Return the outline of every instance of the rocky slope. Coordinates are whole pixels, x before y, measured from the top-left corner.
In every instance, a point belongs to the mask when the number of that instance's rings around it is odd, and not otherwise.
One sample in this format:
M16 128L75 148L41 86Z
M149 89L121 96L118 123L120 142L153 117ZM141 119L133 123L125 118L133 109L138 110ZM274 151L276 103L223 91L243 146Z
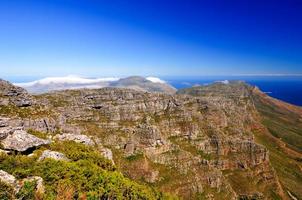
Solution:
M111 88L106 88L91 90L74 90L58 92L34 96L29 96L24 92L13 97L31 99L32 105L20 108L13 98L7 95L7 90L2 90L1 98L7 102L0 107L0 115L10 119L5 122L10 127L21 127L25 130L36 131L47 134L48 138L71 138L80 138L72 135L85 135L92 137L98 147L102 149L103 155L111 155L116 166L125 176L143 184L155 187L162 191L172 193L184 199L286 199L301 197L301 142L294 140L288 140L288 135L283 133L284 142L270 143L266 141L276 139L270 125L264 121L272 115L264 115L263 105L274 107L276 100L270 98L253 87L241 82L231 82L227 84L219 83L203 87L196 87L182 90L174 95L162 93L151 93L129 89ZM300 138L301 114L301 108L291 106L278 101L277 107L286 112L277 120L285 119L289 116L294 115L296 121L291 124L290 130L296 132L295 139ZM284 166L290 171L291 178L287 178L277 161L280 157L282 152L286 159L290 159L290 164ZM8 88L15 88L6 82ZM270 112L280 114L275 109ZM294 167L294 172L289 168ZM272 152L274 160L271 160Z

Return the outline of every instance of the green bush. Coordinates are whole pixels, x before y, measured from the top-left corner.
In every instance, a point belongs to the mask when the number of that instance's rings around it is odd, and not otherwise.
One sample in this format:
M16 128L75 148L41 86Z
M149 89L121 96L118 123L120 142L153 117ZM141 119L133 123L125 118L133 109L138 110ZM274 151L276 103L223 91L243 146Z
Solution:
M14 192L13 188L6 184L0 181L0 199L3 200L9 200L14 199Z
M34 181L26 181L23 186L20 190L17 195L16 195L18 199L23 199L27 200L34 199L35 197L35 192L36 182Z
M29 157L25 155L13 155L9 156L5 155L0 155L0 168L14 175L19 179L31 176L39 176L43 178L45 187L44 199L63 199L74 198L76 199L84 197L91 200L96 199L164 199L168 197L152 188L144 185L139 184L125 177L119 172L116 169L112 162L103 157L95 148L72 142L55 142L48 147L52 150L64 153L71 161L59 161L51 159L46 159L42 161L36 161L41 152L40 150L36 151L34 156ZM18 195L30 200L33 194L32 190L35 186L27 182Z

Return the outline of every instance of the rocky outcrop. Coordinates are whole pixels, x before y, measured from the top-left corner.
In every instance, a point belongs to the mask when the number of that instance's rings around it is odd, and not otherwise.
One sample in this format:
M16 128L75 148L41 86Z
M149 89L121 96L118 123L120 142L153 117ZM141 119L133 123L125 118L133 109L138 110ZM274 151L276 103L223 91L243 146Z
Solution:
M59 134L54 137L54 139L56 139L62 141L74 141L78 143L80 143L91 146L95 145L95 143L89 136L80 134Z
M102 155L106 158L110 160L114 163L113 158L113 154L111 150L107 148L101 147L100 146L99 150L101 154Z
M10 103L17 106L18 107L26 107L31 106L34 102L32 98L26 91L26 90L20 87L15 86L8 82L1 79L0 80L0 93L1 101L0 105L4 106L10 104Z
M61 160L68 161L68 158L63 154L59 152L47 150L45 150L39 158L38 160L41 161L45 159L50 158L56 160Z
M23 130L15 130L10 134L8 134L6 138L1 140L2 147L7 150L12 150L22 152L38 147L42 145L46 145L50 143L50 141L48 140L41 139L35 136L30 134Z

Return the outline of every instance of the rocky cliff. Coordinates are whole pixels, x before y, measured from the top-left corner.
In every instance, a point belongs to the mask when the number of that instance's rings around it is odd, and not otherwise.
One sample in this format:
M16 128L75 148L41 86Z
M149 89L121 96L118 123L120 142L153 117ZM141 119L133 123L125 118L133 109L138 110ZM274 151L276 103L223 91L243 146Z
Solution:
M269 126L263 122L263 113L260 109L263 102L267 97L255 88L243 82L231 82L227 84L216 83L212 85L181 90L176 94L152 93L129 89L111 88L106 88L91 90L72 90L33 96L29 96L22 90L21 95L7 96L11 92L4 92L0 99L6 102L1 104L0 111L1 116L10 119L5 122L11 127L21 127L25 130L44 132L51 138L65 138L64 134L80 134L92 137L97 145L110 150L116 167L122 171L124 175L138 182L155 187L162 191L172 193L185 199L288 199L301 197L301 163L298 159L301 142L290 150L296 152L295 156L284 155L291 158L300 169L297 173L298 178L294 179L295 185L280 177L280 170L271 160L271 151L278 154L279 150L264 143L264 138L271 137ZM28 101L33 102L24 107L18 104L18 98L24 98ZM5 81L8 91L20 89L14 87ZM295 107L295 113L300 113L301 109ZM286 107L288 112L292 113L292 108Z

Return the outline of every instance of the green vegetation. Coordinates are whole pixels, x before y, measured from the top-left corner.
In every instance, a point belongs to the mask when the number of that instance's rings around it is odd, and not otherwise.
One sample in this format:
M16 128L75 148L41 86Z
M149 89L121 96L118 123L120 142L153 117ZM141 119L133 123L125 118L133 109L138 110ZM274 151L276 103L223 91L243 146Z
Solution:
M282 186L287 194L287 190L288 191L299 199L302 198L302 178L301 169L302 165L301 160L296 156L302 152L302 123L299 119L299 115L284 108L284 107L276 105L271 102L265 102L258 100L262 97L256 97L255 100L257 108L262 115L263 123L267 128L269 132L255 132L257 142L265 146L269 150L270 156L270 161L272 165L276 171Z
M27 130L28 133L33 135L39 138L46 139L47 139L47 134L42 132L31 129Z
M126 160L132 162L130 161L135 161L143 158L144 157L142 153L136 153L138 154L131 155L126 157Z
M36 182L34 181L26 181L21 189L16 196L17 196L18 199L35 199L35 192Z
M46 191L45 192L43 199L77 199L81 198L86 199L166 199L168 196L152 188L137 183L123 176L110 161L101 156L94 148L73 142L59 142L49 145L50 149L64 153L71 161L58 161L51 159L46 159L42 161L36 161L41 153L42 149L35 152L34 156L29 157L25 155L0 155L0 169L12 174L19 179L25 178L29 176L39 176L43 178ZM25 183L19 194L26 199L34 199L35 194L31 191L35 185L32 183ZM0 199L4 199L5 195L10 200L10 195L13 195L12 191L6 189L7 185L1 184L0 191L10 191L0 193L4 197Z
M13 195L14 191L13 188L6 184L0 181L0 199L3 200L8 200L13 199Z
M38 106L25 107L21 107L21 108L14 105L8 105L4 106L0 106L0 115L5 116L16 116L22 118L27 118L30 116L33 118L49 117L50 116L53 114L51 111L47 110L42 107Z

